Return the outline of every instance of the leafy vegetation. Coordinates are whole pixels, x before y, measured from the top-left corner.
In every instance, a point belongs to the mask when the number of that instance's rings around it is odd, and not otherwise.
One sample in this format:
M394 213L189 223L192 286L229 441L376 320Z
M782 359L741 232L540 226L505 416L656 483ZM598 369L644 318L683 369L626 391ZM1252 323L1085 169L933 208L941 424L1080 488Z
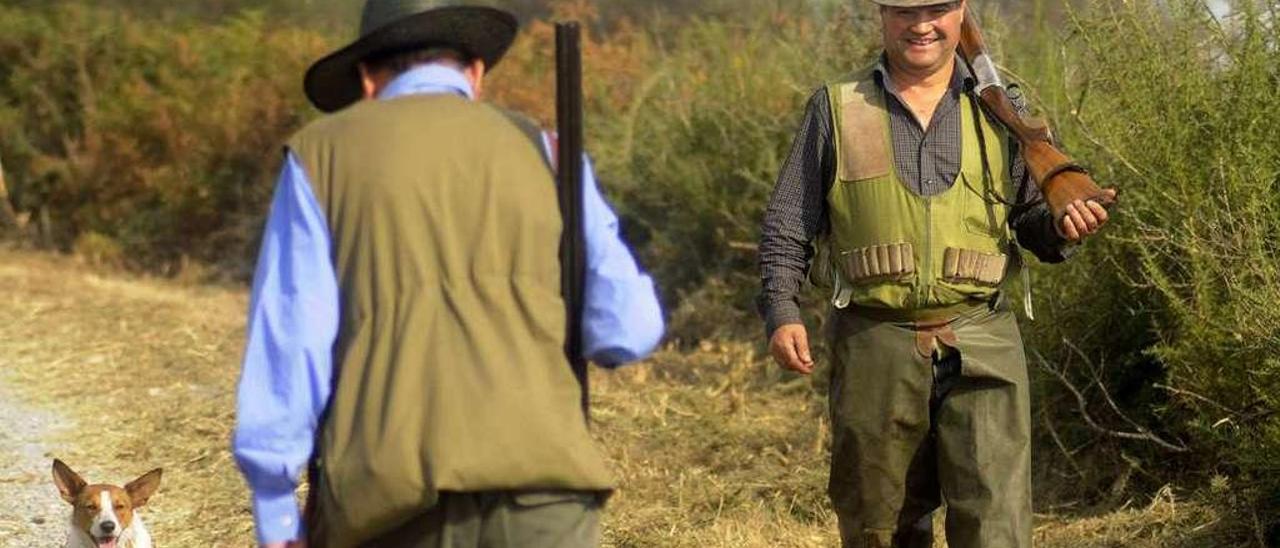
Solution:
M6 60L0 71L0 140L15 209L30 214L44 241L66 249L85 237L104 236L115 241L131 263L164 269L180 263L183 257L243 270L252 234L258 229L270 189L269 171L278 162L280 141L299 125L308 111L294 78L325 45L316 35L301 30L276 28L252 11L214 26L152 22L109 10L70 4L28 9L0 8L0 57Z
M1280 420L1275 393L1280 390L1280 307L1280 248L1274 235L1280 224L1280 131L1273 122L1280 113L1273 95L1280 78L1280 40L1276 3L1234 1L1230 18L1218 20L1202 1L1098 3L1088 15L1076 15L1065 46L1042 49L1040 63L1028 58L1026 65L1066 138L1095 168L1099 178L1119 186L1123 194L1116 225L1069 266L1045 273L1050 318L1037 326L1038 346L1081 387L1091 386L1089 409L1119 430L1138 432L1109 408L1098 389L1107 386L1124 412L1187 452L1169 458L1112 439L1101 443L1117 467L1140 469L1143 482L1168 482L1168 473L1151 475L1148 467L1200 476L1203 482L1230 480L1254 502L1259 522L1277 523L1280 476L1274 457L1280 453ZM1046 419L1081 426L1075 399L1056 390L1057 380L1047 383L1043 405ZM1084 465L1075 471L1086 484L1101 479Z

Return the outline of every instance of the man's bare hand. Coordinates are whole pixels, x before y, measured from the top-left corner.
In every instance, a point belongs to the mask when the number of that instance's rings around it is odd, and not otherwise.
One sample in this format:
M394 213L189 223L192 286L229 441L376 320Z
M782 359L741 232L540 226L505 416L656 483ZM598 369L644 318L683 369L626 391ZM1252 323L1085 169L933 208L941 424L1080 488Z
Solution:
M298 541L280 542L270 543L262 545L262 548L306 548L306 542L300 540Z
M1084 201L1079 200L1067 206L1067 214L1061 221L1059 228L1060 234L1071 242L1079 242L1085 237L1095 234L1109 220L1109 216L1105 208L1094 200ZM1112 189L1103 190L1113 201L1116 196L1116 190Z
M812 374L814 370L814 362L811 356L806 327L800 323L778 327L771 337L770 346L770 351L776 362L785 369L806 375Z

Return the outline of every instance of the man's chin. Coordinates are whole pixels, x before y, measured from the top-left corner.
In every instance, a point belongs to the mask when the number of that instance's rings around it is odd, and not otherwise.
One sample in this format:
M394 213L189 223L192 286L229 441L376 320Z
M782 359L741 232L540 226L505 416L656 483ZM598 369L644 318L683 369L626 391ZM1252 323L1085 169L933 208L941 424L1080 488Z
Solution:
M937 49L931 49L927 51L914 52L908 51L901 54L898 59L901 68L909 71L913 73L932 73L942 69L946 66L944 58L943 52Z

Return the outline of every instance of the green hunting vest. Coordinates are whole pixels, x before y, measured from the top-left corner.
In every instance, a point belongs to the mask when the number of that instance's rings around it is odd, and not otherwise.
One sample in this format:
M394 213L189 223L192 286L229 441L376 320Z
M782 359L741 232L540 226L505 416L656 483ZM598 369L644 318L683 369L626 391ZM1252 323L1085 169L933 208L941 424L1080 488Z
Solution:
M836 175L827 198L831 232L819 238L811 276L818 285L832 288L834 306L922 314L991 300L1016 264L1012 259L1012 236L1006 221L1014 191L1008 171L1010 152L1007 135L992 126L967 97L961 98L962 134L962 165L957 179L948 191L934 197L919 196L907 188L896 173L885 92L869 68L849 82L828 85L835 131ZM981 143L985 143L987 166L985 170Z
M579 388L563 352L567 325L558 254L562 229L555 185L541 150L503 111L453 95L416 95L384 101L366 101L311 124L288 144L309 176L333 238L332 256L340 286L341 326L334 353L333 395L318 439L312 536L332 547L356 546L434 507L440 492L550 489L604 491L614 482L583 421Z

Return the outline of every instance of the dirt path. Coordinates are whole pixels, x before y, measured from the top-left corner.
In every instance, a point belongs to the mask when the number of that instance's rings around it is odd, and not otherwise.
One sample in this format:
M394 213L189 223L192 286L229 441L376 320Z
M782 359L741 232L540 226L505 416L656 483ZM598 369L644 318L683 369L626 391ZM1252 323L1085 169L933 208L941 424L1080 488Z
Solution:
M0 251L0 497L0 547L61 547L66 511L49 476L52 457L61 458L90 482L123 484L156 467L165 468L160 490L143 512L159 547L251 546L253 537L247 495L227 447L234 416L233 394L242 339L245 296L242 290L211 287L184 287L169 283L99 273L65 258Z
M0 512L0 536L5 546L40 547L60 546L65 537L65 518L68 509L58 496L49 473L51 457L65 441L58 441L73 428L73 423L65 416L26 404L9 381L0 376L0 500L6 501ZM7 363L0 357L0 370L7 370Z

